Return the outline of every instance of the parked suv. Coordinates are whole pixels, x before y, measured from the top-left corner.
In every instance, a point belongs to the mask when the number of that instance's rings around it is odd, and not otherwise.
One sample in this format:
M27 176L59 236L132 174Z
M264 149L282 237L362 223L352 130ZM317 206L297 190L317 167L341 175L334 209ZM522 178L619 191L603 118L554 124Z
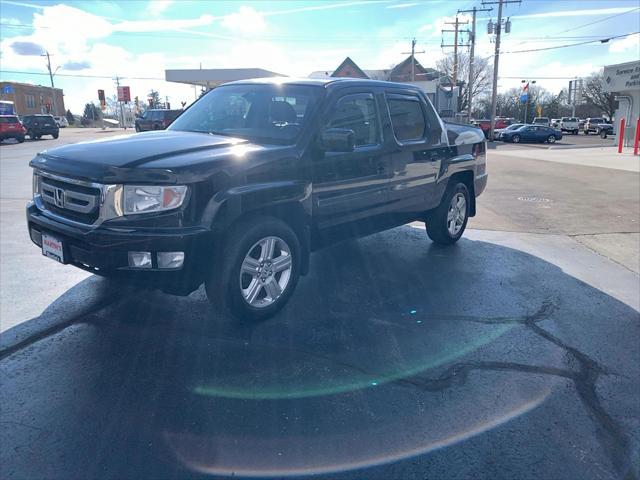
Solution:
M58 147L38 154L30 163L34 170L34 197L26 209L30 239L50 258L103 276L133 279L175 294L188 294L204 282L209 299L216 308L242 318L256 319L271 316L288 301L301 275L308 273L310 252L346 238L366 235L417 220L425 221L427 233L435 243L449 245L459 240L487 182L484 135L477 127L442 123L424 93L413 85L339 78L317 80L281 78L234 82L214 88L183 113L168 130Z
M55 139L57 139L59 135L59 128L52 115L40 114L35 115L27 115L22 117L22 122L26 130L26 135L30 137L33 140L39 139L44 135L50 135Z
M0 115L0 142L6 139L10 139L11 138L15 139L20 143L24 142L25 136L26 131L22 124L16 115Z
M145 111L143 115L135 120L135 128L137 132L153 130L162 130L167 128L182 112L182 110L152 109Z
M578 135L580 127L578 118L574 117L563 117L560 123L559 127L562 132L570 132L574 135Z
M65 128L69 126L69 124L68 119L64 116L54 116L54 121L55 119L56 125L60 128Z
M595 133L599 135L603 131L608 134L613 134L613 125L606 122L604 118L600 117L595 118L588 118L585 123L584 132L587 136L590 133Z

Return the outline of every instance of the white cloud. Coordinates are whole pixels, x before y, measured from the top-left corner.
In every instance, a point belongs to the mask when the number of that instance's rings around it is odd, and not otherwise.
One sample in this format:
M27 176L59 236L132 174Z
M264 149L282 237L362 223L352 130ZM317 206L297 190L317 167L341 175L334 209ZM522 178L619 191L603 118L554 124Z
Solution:
M426 24L421 26L420 26L417 31L420 33L433 29L435 27L431 24Z
M402 3L400 4L390 5L385 7L385 8L390 9L398 9L407 8L419 5L419 3Z
M153 16L158 16L164 13L174 2L174 0L151 0L148 5L146 9L147 13Z
M19 19L15 18L4 18L3 17L2 22L9 25L21 25L22 23Z
M226 28L232 31L251 34L264 32L266 29L266 23L262 14L251 7L241 6L237 12L225 16L222 20L221 25Z
M609 53L623 53L629 51L633 54L635 53L635 58L640 57L640 34L634 34L621 39L613 40L609 46Z

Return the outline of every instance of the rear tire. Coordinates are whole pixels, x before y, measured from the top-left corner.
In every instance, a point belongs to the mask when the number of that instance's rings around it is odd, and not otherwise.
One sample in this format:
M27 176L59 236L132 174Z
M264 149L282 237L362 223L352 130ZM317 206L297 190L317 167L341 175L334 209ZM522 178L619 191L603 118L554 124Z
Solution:
M58 139L59 137L59 133L54 134L52 135L53 139Z
M450 184L438 207L428 214L426 224L427 233L430 239L435 243L443 245L449 245L458 241L464 232L468 221L471 202L469 190L463 182Z
M556 141L556 137L554 135L550 135L547 140L548 143L551 144L555 143Z
M25 141L25 137L24 136L20 136L15 139L19 142L17 143L23 143Z
M270 217L251 217L236 225L228 235L221 250L215 256L210 275L205 284L208 299L218 312L246 321L256 321L268 318L275 314L285 305L295 289L299 276L302 252L299 240L294 231L283 221Z
M589 131L585 129L584 132L585 135L589 135Z

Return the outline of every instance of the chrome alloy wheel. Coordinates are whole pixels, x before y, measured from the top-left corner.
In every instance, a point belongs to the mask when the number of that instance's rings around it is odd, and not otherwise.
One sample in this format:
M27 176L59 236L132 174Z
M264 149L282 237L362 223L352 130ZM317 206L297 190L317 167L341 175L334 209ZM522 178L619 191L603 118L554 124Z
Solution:
M463 226L466 219L466 200L463 193L457 193L452 197L448 211L447 218L447 228L450 235L454 237L459 233Z
M282 238L270 236L257 241L248 251L242 263L240 271L240 286L243 298L251 306L257 308L264 308L272 304L280 297L287 287L290 281L293 267L290 247Z

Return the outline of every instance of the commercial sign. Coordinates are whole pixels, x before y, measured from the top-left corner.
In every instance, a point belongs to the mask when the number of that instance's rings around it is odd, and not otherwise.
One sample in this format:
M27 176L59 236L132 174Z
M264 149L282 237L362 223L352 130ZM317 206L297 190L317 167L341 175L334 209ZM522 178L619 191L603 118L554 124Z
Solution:
M131 101L130 88L129 86L119 86L118 88L117 86L117 91L118 101L123 102L127 102Z
M640 61L610 66L604 68L604 89L608 92L620 92L640 89Z

